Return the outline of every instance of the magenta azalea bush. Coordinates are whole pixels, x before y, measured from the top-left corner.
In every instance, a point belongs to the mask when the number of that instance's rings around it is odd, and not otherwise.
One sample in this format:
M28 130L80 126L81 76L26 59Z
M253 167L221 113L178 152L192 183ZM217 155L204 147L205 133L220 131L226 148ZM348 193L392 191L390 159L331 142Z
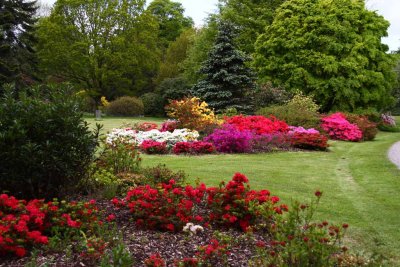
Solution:
M239 130L235 127L231 125L224 124L221 128L217 129L210 135L204 138L204 141L207 142L213 143L215 147L218 152L227 153L248 153L252 151L252 146L251 142L253 138L253 134L247 130Z
M348 121L343 113L337 112L326 117L322 119L322 123L321 126L323 130L327 132L332 139L356 142L362 140L362 132L356 124L352 124Z

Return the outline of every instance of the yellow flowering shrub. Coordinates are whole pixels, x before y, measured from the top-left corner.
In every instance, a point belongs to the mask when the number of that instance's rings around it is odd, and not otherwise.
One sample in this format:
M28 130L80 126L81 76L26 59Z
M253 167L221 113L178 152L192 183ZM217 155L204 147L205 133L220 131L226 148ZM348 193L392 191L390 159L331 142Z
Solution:
M101 98L101 102L102 106L107 107L108 107L110 103L109 102L106 98L107 97L103 96Z
M207 103L203 101L196 97L190 98L185 98L181 100L176 100L170 101L169 105L166 106L167 115L179 121L180 127L195 130L201 131L213 125L220 124L223 122L218 120L212 109L210 109Z

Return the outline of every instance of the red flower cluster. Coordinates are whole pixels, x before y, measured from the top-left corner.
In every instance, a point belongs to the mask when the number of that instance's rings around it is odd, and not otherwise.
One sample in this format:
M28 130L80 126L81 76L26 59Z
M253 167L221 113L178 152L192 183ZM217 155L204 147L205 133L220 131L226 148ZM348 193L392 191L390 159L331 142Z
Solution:
M226 123L232 125L237 129L241 131L250 131L254 133L259 135L264 134L271 134L279 132L284 133L288 132L289 128L287 124L283 121L279 120L273 116L269 118L262 116L246 116L240 115L238 116L234 116L226 119Z
M3 194L0 197L0 254L12 253L20 257L26 254L27 249L35 245L48 243L48 235L53 227L57 227L58 232L68 229L75 228L79 230L90 228L90 224L96 225L100 223L97 218L97 209L94 202L83 203L51 202L45 202L42 200L35 199L28 202L24 200L19 200L14 197Z
M322 119L322 123L321 126L323 130L327 132L332 139L342 140L349 141L359 141L363 138L362 133L358 126L349 122L346 117L343 113L337 112L326 117Z
M149 185L136 187L128 192L125 200L125 204L130 210L135 220L136 224L140 227L170 231L181 231L185 224L193 220L202 221L202 216L193 216L193 208L195 203L200 203L207 188L202 184L195 188L191 186L182 187L176 184L173 179L166 184L162 184L161 188L153 188ZM116 205L121 206L121 202L113 200L113 203L119 203Z
M144 152L148 154L164 154L168 153L168 151L167 146L165 142L159 142L151 140L144 140L140 146L140 149Z
M209 244L204 246L200 246L197 251L199 251L196 256L199 258L202 263L206 263L216 258L222 258L230 253L228 249L226 244L222 244L216 239L211 239ZM205 265L208 266L210 265Z
M290 141L291 141L292 146L303 149L322 150L326 150L328 147L328 138L325 136L321 134L317 133L294 133L291 137Z
M281 213L288 210L288 206L284 205L279 206L275 205L279 200L279 198L275 196L270 196L270 192L267 190L263 190L259 191L251 190L246 176L240 173L236 173L231 181L225 186L222 182L219 188L212 187L207 189L208 196L207 203L211 211L210 220L229 227L241 228L243 231L247 231L249 226L254 224L258 214L251 208L265 203L270 204L267 206L272 212Z
M176 143L173 149L174 154L210 154L215 152L216 151L215 147L212 143L199 141L194 141L196 142L180 142Z
M149 131L155 129L159 128L157 127L159 126L155 123L149 122L145 122L141 123L135 126L135 129L139 131Z
M178 128L178 121L174 120L169 120L165 121L161 126L160 132L161 130L161 132L165 132L167 131L172 132L176 129Z
M165 260L158 254L154 254L152 255L144 261L145 266L148 267L165 267L166 265Z
M200 261L196 258L184 258L181 260L176 260L174 264L177 267L196 267L200 266Z

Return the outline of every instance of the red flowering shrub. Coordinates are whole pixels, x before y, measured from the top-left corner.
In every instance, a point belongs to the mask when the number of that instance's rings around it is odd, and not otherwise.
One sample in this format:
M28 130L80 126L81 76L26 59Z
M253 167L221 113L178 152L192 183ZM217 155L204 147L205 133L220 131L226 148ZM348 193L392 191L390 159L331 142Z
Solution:
M210 154L215 152L216 151L215 147L212 143L199 141L197 141L191 143L191 153L196 154Z
M362 132L362 140L365 141L369 141L374 140L376 135L378 132L377 124L373 122L372 122L365 116L358 115L354 114L347 114L346 116L348 121L353 124L357 125Z
M354 124L352 124L347 120L345 115L339 112L337 112L326 117L322 119L322 123L321 126L323 130L327 132L332 139L342 140L349 141L360 141L362 138L362 133L358 126Z
M187 153L194 154L210 154L215 152L215 147L212 143L199 141L194 141L196 142L180 142L175 145L172 151L176 154L189 154Z
M227 264L227 257L230 253L228 249L228 245L224 243L222 244L216 239L211 239L210 244L204 246L200 246L198 249L198 253L196 255L199 259L202 265L200 266L217 266L221 265L226 266ZM221 264L221 258L222 260L224 264Z
M187 142L179 142L175 144L173 148L173 153L176 154L189 154L191 151L191 143Z
M35 245L48 243L48 236L51 236L55 230L59 233L68 230L72 233L75 228L78 235L81 230L85 231L102 223L98 221L98 213L94 201L84 203L73 202L69 203L64 201L60 202L46 202L35 199L28 202L24 200L19 200L14 197L3 194L0 197L0 254L12 253L20 257L24 256L29 248Z
M134 128L139 131L149 131L155 129L159 128L157 127L159 126L155 123L149 122L142 122L144 123L136 124Z
M254 133L259 135L264 134L270 134L280 132L284 133L288 132L289 128L287 124L283 121L276 119L273 115L269 118L262 116L246 116L241 115L232 117L226 119L226 123L232 125L236 128L241 131L250 131Z
M267 190L263 190L259 191L251 190L246 176L237 172L227 184L221 183L219 188L213 187L207 189L208 196L207 201L208 206L211 211L209 218L210 221L230 227L239 228L245 231L256 222L258 212L253 208L264 204L263 206L272 213L280 213L287 210L287 206L283 205L279 206L275 205L279 200L279 198L275 196L270 196L270 192Z
M291 137L291 144L295 147L303 149L322 150L326 150L328 147L328 138L325 136L321 134L317 133L294 133Z
M158 254L154 254L152 255L144 261L145 266L148 267L165 267L166 265L165 260Z
M202 220L201 216L194 216L193 213L194 203L200 203L206 189L205 185L202 184L195 188L191 186L182 187L176 184L174 180L170 180L169 183L163 183L161 187L154 188L148 185L136 187L128 192L125 199L126 205L129 209L137 225L140 227L151 229L157 229L174 232L175 231L181 231L184 225L189 222L195 220ZM120 207L122 202L114 200L113 203L115 203Z
M163 123L162 123L160 131L162 132L166 132L167 131L172 132L176 129L178 128L178 121L176 120L168 120Z
M140 146L140 149L144 152L148 154L164 154L168 153L167 145L166 142L159 142L151 140L144 140Z
M176 260L174 264L175 266L176 267L198 267L200 265L200 261L196 258L185 258L181 260Z

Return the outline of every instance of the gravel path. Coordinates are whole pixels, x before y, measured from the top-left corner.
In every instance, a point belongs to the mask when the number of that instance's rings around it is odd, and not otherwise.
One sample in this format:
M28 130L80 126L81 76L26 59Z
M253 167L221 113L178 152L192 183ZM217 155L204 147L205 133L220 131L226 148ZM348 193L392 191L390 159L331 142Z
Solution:
M400 141L391 146L388 152L388 157L391 162L393 162L400 170Z

